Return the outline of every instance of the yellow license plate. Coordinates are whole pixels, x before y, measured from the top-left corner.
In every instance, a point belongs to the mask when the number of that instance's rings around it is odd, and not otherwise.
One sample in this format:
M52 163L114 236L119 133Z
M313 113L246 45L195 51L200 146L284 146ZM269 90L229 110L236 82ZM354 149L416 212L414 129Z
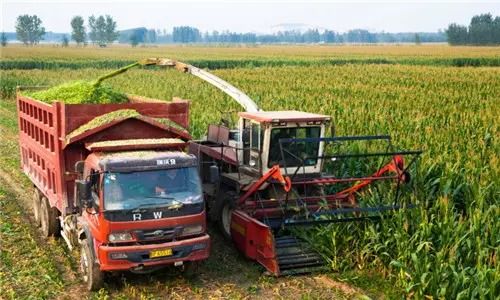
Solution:
M160 257L171 256L173 253L172 249L168 248L170 249L164 249L154 250L150 252L150 258L156 258Z

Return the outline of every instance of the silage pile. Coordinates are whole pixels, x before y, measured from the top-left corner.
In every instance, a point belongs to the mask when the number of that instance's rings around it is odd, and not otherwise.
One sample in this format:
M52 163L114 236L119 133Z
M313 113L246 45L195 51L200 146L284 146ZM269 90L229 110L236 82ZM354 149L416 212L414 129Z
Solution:
M66 83L45 90L33 92L26 92L25 95L27 96L44 102L51 103L55 101L61 101L67 104L98 104L121 103L129 102L125 94L112 89L110 86L103 84L97 81L88 81L80 80Z

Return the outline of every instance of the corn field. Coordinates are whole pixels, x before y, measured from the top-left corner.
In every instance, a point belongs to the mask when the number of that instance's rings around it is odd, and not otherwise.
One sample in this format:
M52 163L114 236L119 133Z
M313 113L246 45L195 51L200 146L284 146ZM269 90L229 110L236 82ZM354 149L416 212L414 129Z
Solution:
M415 148L424 150L413 179L415 194L416 209L401 211L377 223L335 224L316 228L308 238L312 243L328 260L332 269L339 272L355 269L372 270L389 280L393 280L405 296L414 298L457 299L494 299L500 295L500 266L498 260L500 245L500 117L500 67L457 67L430 63L432 59L467 57L482 58L484 54L472 52L454 53L455 48L438 49L427 58L412 51L401 56L392 48L387 53L394 64L375 63L315 64L250 67L219 68L213 72L243 90L265 110L303 110L332 116L338 135L390 134L397 146L408 149ZM195 139L204 136L209 123L218 123L222 117L236 119L234 112L241 110L233 101L201 80L174 71L136 69L106 81L114 88L127 93L168 100L174 96L192 100L190 123L190 130ZM2 70L1 88L3 97L12 97L11 86L15 84L40 85L53 85L72 80L91 80L109 71L105 69L85 67L77 70L71 68L38 70ZM314 51L308 56L300 57L300 47L296 47L289 57L280 58L271 50L268 55L258 49L255 60L261 61L299 60L309 62L326 59L331 53ZM224 58L231 57L231 52L239 53L237 49L211 49L205 57L194 47L186 51L188 58L210 61L218 50ZM364 59L383 57L383 51L376 48L350 52ZM398 59L413 59L427 61L426 65L397 63ZM487 54L497 60L500 56L498 47ZM22 59L11 53L10 62ZM248 57L253 52L247 49L243 56ZM344 49L335 55L344 54Z

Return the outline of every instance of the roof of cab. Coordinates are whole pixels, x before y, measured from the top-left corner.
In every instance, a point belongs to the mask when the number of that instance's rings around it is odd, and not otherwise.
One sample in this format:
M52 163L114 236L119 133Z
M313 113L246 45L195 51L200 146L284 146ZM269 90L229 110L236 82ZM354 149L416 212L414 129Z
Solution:
M258 122L293 122L316 121L328 121L332 118L330 116L298 111L261 111L257 112L240 112L238 116L245 118L257 121Z
M126 151L124 152L104 152L95 154L99 160L99 164L103 171L119 171L146 170L170 168L188 167L197 165L197 160L195 156L187 153L176 151Z

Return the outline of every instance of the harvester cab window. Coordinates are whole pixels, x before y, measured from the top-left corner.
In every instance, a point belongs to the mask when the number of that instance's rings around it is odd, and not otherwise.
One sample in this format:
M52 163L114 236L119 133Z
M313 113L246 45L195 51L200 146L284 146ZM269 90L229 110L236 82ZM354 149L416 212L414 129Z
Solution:
M242 139L243 157L243 162L244 166L249 164L250 150L250 126L251 122L247 119L243 119Z
M251 123L251 127L250 148L251 148L250 153L250 159L249 164L251 167L260 168L260 154L261 146L263 138L261 127L261 125L257 123Z
M287 128L275 128L271 130L270 148L269 153L268 166L269 168L279 163L282 168L284 164L280 148L280 139L287 139L291 138L295 139L308 138L320 138L320 127L289 127ZM294 141L296 142L282 143L283 150L283 154L287 167L308 166L316 165L319 148L319 142Z

